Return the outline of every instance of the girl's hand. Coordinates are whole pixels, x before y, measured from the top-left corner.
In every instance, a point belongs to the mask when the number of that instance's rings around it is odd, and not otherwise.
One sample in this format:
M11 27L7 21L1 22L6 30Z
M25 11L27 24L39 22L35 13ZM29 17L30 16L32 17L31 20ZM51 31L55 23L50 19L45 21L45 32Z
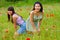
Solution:
M40 32L40 28L39 27L37 31Z
M37 30L38 29L34 28L34 32L37 32Z

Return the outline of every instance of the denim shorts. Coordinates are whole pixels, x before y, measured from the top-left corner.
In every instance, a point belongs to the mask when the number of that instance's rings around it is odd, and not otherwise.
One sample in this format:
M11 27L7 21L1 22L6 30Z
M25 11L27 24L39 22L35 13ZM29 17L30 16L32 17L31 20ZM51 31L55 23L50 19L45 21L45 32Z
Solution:
M22 33L26 32L26 22L23 22L20 26L20 27L17 31L18 34L22 34Z

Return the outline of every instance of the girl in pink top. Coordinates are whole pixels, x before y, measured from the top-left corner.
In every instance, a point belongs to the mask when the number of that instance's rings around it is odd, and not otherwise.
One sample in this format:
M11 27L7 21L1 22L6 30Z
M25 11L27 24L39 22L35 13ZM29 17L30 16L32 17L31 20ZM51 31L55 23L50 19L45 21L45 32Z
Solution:
M26 30L26 23L21 16L17 15L15 12L13 7L9 7L8 10L8 15L7 13L8 19L9 22L10 20L11 18L11 20L14 25L14 27L16 31L14 34L14 38L18 35L24 33ZM17 30L17 25L21 27Z

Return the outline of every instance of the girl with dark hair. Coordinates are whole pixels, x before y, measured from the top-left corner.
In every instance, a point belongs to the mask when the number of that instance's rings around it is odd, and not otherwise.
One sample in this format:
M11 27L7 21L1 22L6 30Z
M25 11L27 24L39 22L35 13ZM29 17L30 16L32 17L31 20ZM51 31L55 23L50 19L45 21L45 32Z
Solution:
M43 8L41 3L39 2L35 2L35 5L34 3L33 9L30 13L30 15L26 22L26 28L27 32L33 32L31 33L38 32L39 34L40 30L40 26L43 18Z
M21 16L17 15L15 12L13 7L9 7L8 10L8 14L7 12L8 17L8 21L10 21L11 20L14 25L14 27L17 31L14 33L14 37L18 36L20 34L24 33L26 30L26 23ZM17 30L17 25L21 27Z

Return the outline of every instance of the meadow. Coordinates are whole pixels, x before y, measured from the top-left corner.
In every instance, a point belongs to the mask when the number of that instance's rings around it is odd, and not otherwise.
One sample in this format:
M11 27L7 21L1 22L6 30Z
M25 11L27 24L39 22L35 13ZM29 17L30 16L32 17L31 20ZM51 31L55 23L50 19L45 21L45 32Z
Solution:
M23 34L17 37L16 40L27 40L25 39L30 38L30 40L60 40L60 14L59 16L60 10L60 3L50 3L48 4L43 4L44 12L44 16L40 27L41 31L39 36L38 37L37 32L35 35L31 35L26 33L27 34ZM15 31L12 23L7 21L7 8L9 7L4 7L4 6L0 8L0 40L14 40L13 37ZM27 5L19 6L18 7L15 3L16 6L15 6L12 4L17 14L21 15L25 21L26 21L29 16L29 12L32 10L33 6L34 5L29 5L25 6ZM18 28L19 28L19 27L18 26Z

